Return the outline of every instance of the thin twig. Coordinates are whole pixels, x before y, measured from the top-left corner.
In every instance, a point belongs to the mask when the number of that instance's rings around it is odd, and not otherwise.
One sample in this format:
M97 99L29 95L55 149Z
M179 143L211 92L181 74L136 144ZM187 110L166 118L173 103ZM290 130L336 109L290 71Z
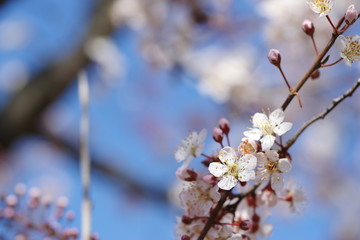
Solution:
M221 198L217 204L215 208L212 212L200 234L198 240L203 240L205 237L207 233L213 224L220 210L225 202L227 198L231 192L231 190L224 192Z
M330 64L325 64L327 65L323 64L322 63L321 67L329 67L335 65L341 61L343 60L343 58L339 58L338 60Z
M310 77L314 71L320 67L323 59L335 42L339 34L335 33L333 33L332 36L327 45L316 59L312 66L310 68L305 74L303 77L295 87L293 91L297 93L302 87ZM282 105L283 112L284 112L292 100L295 96L295 94L291 93L290 92L288 96Z
M203 240L213 224L215 223L215 219L217 216L220 210L225 202L231 191L230 189L229 191L225 191L220 200L217 204L215 208L211 213L211 214L206 223L199 237L198 236L198 240ZM247 196L253 194L260 184L256 184L247 192L240 194L237 203L240 203L242 199L243 199Z
M355 84L341 96L337 98L332 101L333 102L331 106L330 106L323 112L317 116L305 123L299 131L289 140L285 146L284 145L283 151L287 151L296 141L301 134L311 125L315 122L321 119L323 119L340 103L347 98L352 96L353 94L360 85L360 77Z
M82 203L81 234L82 240L91 240L91 206L90 193L91 171L91 164L90 160L88 143L89 137L89 90L88 79L84 70L79 75L78 79L79 95L79 100L81 109L80 132L80 161L81 179L83 195L82 196Z

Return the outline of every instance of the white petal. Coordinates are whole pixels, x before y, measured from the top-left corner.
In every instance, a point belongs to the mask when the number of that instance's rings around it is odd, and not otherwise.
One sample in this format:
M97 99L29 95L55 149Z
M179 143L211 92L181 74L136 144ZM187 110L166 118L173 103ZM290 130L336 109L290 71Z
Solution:
M256 179L255 178L255 171L253 170L244 170L239 172L238 177L239 181L246 182L250 180Z
M238 181L234 176L230 175L227 175L223 177L218 183L218 187L224 190L229 190L233 188L238 182Z
M256 153L257 162L259 165L264 164L267 162L267 157L264 153L260 152L258 153Z
M279 160L279 156L277 152L274 150L266 150L265 153L267 157L270 161L277 162Z
M207 134L207 130L205 129L203 129L199 132L198 137L198 143L202 143L205 139Z
M228 165L232 165L237 161L238 157L235 150L231 147L227 146L220 150L219 154L219 158L222 162L227 164Z
M273 230L273 225L272 225L268 223L264 223L260 224L260 235L264 238L266 238L270 236Z
M187 151L186 150L182 145L175 153L174 155L177 162L179 162L183 161L189 156Z
M292 166L290 162L287 158L283 158L279 160L278 164L278 168L281 172L286 173L284 172L289 172L291 170Z
M199 157L203 152L204 148L204 144L199 144L196 148L194 153L195 157Z
M269 119L272 125L274 126L278 125L283 122L284 118L285 118L285 114L282 109L279 109L281 108L275 110L270 114Z
M257 164L257 158L254 156L250 154L247 154L242 157L241 156L240 166L245 168L246 169L251 170L255 168Z
M261 129L262 127L263 129L263 126L268 124L269 122L269 120L267 116L263 113L256 113L253 117L252 121L254 126Z
M220 163L216 162L212 162L214 163L210 163L209 168L208 167L209 172L215 176L216 177L222 177L228 170L228 168L224 165Z
M289 122L285 122L283 123L282 123L274 128L274 132L279 136L283 135L285 133L291 129L293 125L293 124Z
M272 147L274 143L276 138L274 136L270 135L266 135L260 140L261 142L262 150L265 151L263 150L268 150Z
M262 136L262 132L261 130L256 128L253 128L249 130L244 132L244 135L249 138L253 140L254 140L258 141L261 137Z
M283 188L284 183L283 180L282 174L281 174L277 172L276 172L272 174L271 179L271 186L273 190L277 191L281 191Z

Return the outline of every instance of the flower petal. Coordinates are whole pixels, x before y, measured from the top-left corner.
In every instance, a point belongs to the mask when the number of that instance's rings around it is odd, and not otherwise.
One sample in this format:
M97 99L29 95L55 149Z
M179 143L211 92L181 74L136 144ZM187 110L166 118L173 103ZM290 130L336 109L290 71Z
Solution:
M278 164L278 168L281 172L286 173L284 172L289 172L292 168L292 166L290 162L287 158L283 158L279 160Z
M185 148L181 146L175 153L174 155L177 162L179 162L183 161L188 157L188 153Z
M274 150L265 150L265 153L267 157L270 161L277 162L279 160L279 156L277 152Z
M261 130L256 128L253 128L249 130L244 132L244 135L249 138L253 140L254 140L258 141L261 137L262 136L262 132Z
M208 167L209 172L215 176L216 177L222 177L228 170L228 168L224 165L220 163L216 162L212 162L211 164L210 162L209 169Z
M274 126L278 125L284 121L285 115L285 114L282 109L279 109L281 108L275 110L270 114L269 119L272 125L273 126Z
M246 169L251 170L255 168L257 164L257 159L254 155L248 154L247 154L242 157L241 156L240 166L245 168Z
M218 183L218 187L224 190L229 190L233 188L238 182L238 181L234 176L230 175L227 175L223 177Z
M206 137L207 133L207 131L205 128L201 130L198 135L198 143L200 143L204 141Z
M268 124L269 120L267 116L263 113L255 113L255 115L254 115L252 120L254 127L261 128L259 129L263 128L263 126Z
M255 171L253 170L249 170L245 169L247 170L240 171L238 175L238 177L239 181L246 182L250 180L255 179Z
M274 128L274 132L279 136L283 135L285 133L291 129L293 125L292 123L288 122L284 122Z
M260 224L260 230L259 228L260 235L264 238L268 238L271 234L273 230L273 225L272 225L268 223L264 223Z
M281 191L283 188L284 184L282 174L278 172L274 172L271 177L271 186L273 190L277 191Z
M272 147L274 143L276 138L274 136L270 135L268 135L264 136L261 140L260 139L262 148L263 152L264 150L268 150Z
M234 148L227 146L220 150L218 158L224 163L228 165L233 165L238 158L238 157Z

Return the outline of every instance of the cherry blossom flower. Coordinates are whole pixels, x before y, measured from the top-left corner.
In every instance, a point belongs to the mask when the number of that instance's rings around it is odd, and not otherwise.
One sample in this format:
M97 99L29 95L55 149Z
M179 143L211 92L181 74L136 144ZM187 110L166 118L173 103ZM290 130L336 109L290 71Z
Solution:
M293 181L288 181L290 182L287 182L283 192L284 192L285 195L284 200L290 203L290 208L292 212L296 213L300 213L300 212L304 205L306 201L306 197L304 193L300 187Z
M184 189L182 191L179 196L181 201L181 203L184 208L186 212L187 216L191 217L198 216L206 216L209 214L210 210L214 203L219 201L221 196L218 190L218 186L212 186L200 179L198 180L184 185Z
M269 150L273 145L276 139L275 135L281 136L292 128L292 123L288 122L283 122L285 117L285 113L280 109L276 109L271 113L269 117L264 113L255 113L252 120L254 128L244 132L244 135L249 138L255 140L260 140L262 148L262 150Z
M175 153L175 158L178 162L185 161L183 166L188 166L190 162L193 158L198 157L203 152L204 146L203 142L206 137L206 129L202 129L199 133L195 132L195 131L190 133L190 134L187 138L182 140L182 144L179 148Z
M241 157L239 157L235 150L231 147L226 147L221 149L218 157L222 163L216 162L210 163L209 168L210 173L217 177L222 177L218 184L219 188L226 190L230 190L236 185L238 181L246 182L250 180L255 178L255 172L254 170L256 166L257 162L256 157L252 155L248 154Z
M237 227L234 229L237 233L230 238L230 239L234 240L241 239L240 236L246 236L252 240L257 240L259 235L262 238L266 238L270 236L274 227L270 224L263 221L270 215L269 209L264 209L261 211L254 211L254 208L249 206L249 205L245 200L238 205L238 207L235 212L235 221L238 222L247 221L247 220L251 222L251 229L246 231L242 230Z
M259 180L264 181L270 180L272 189L278 191L282 190L284 184L283 182L283 178L282 174L290 171L292 167L291 163L287 158L283 158L279 159L279 156L277 152L273 150L266 150L265 153L258 153L257 156L259 167L257 172L257 176Z
M278 198L275 192L271 189L267 189L257 192L257 204L259 205L263 205L269 207L273 207L277 204Z
M358 35L351 36L347 37L345 37L341 35L339 37L341 45L341 50L340 54L343 59L345 60L345 64L349 66L351 66L354 60L355 61L360 61L360 36Z
M308 0L307 2L309 5L311 10L315 12L316 13L320 14L319 17L321 17L329 13L332 9L334 3L333 0Z
M255 140L248 138L247 139L246 137L242 139L242 143L239 145L238 150L242 155L256 153L257 149L257 144Z

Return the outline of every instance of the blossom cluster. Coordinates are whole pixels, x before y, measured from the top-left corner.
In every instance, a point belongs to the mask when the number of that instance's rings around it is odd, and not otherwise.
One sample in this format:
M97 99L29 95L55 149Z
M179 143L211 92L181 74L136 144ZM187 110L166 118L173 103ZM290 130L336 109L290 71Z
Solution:
M14 193L0 196L0 229L5 230L6 231L0 231L0 239L9 240L27 240L31 239L48 240L74 240L79 239L79 230L72 226L75 217L75 213L68 209L68 199L62 196L54 200L50 195L43 194L39 188L34 187L27 190L26 185L19 183L14 187ZM93 234L91 239L94 240L98 239L97 235Z
M319 53L314 39L315 25L309 20L305 20L301 28L305 34L311 37L317 57L316 61L302 80L293 89L291 86L281 67L281 53L275 49L271 49L268 55L269 62L278 68L289 90L289 94L282 107L267 113L265 111L256 113L251 117L252 127L245 131L235 147L230 145L229 136L231 127L229 121L224 118L220 119L217 127L213 128L212 139L219 144L221 148L214 150L210 155L204 153L204 142L206 138L205 128L198 133L192 131L175 153L176 160L184 163L176 172L177 177L183 181L183 188L179 196L185 214L177 219L177 226L176 235L183 240L220 240L224 239L237 240L243 239L250 240L270 236L274 226L266 222L266 218L270 215L271 209L280 202L286 202L290 211L299 213L306 200L305 193L292 181L284 181L284 174L290 172L292 168L292 160L288 150L303 130L313 122L312 120L284 145L282 136L292 129L293 124L286 121L284 111L293 98L297 97L300 107L302 107L302 102L298 92L304 83L310 78L315 79L319 77L319 68L332 66L343 60L350 66L355 61L360 61L360 36L356 35L347 37L341 35L360 17L354 5L350 5L342 18L335 26L329 15L334 5L334 0L308 0L307 2L311 10L318 14L326 17L333 31L331 39L323 52ZM340 59L331 64L326 64L330 57L324 57L339 37L341 45ZM208 173L201 173L189 167L192 159L204 156L203 165L207 167ZM336 105L355 91L360 84L358 83L341 97L333 101L333 106L327 109L318 119L324 118Z
M205 225L211 213L225 192L231 192L224 205L221 212L207 234L205 239L256 239L256 235L265 237L270 235L273 227L264 221L269 214L270 208L276 205L278 201L284 201L288 203L290 209L296 213L305 200L303 192L295 184L284 184L283 175L291 170L291 160L289 155L275 148L278 139L292 128L292 123L284 121L285 115L282 109L276 109L268 115L264 113L256 113L252 119L253 127L246 131L237 148L231 147L229 141L230 123L223 117L219 122L219 126L213 129L213 140L220 144L221 148L214 154L210 156L203 153L206 130L192 133L184 140L175 154L176 161L185 163L177 170L177 177L184 181L183 188L179 196L185 215L178 218L177 229L177 235L182 239L197 239ZM202 156L206 159L202 163L208 168L209 174L202 174L188 167L192 158ZM227 147L223 143L226 137ZM250 193L245 196L245 192Z

